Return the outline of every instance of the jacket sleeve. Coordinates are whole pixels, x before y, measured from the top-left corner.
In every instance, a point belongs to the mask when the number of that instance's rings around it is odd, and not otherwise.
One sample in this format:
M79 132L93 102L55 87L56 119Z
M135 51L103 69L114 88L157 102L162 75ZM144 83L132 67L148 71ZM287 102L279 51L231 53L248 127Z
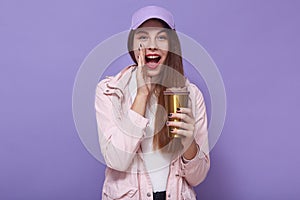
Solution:
M112 168L119 171L126 171L133 162L133 160L140 146L141 141L144 136L146 127L148 123L148 119L147 119L130 109L128 110L122 118L124 126L120 125L120 123L116 118L116 113L114 102L112 102L112 95L116 94L105 94L106 87L104 82L108 80L102 80L97 86L96 90L95 105L98 134L101 151L105 161L108 167Z
M207 120L205 104L203 96L199 89L195 85L191 85L192 91L190 92L195 92L195 99L191 100L195 102L195 117L195 125L194 134L195 140L198 146L198 153L193 159L186 162L181 159L181 168L183 176L190 186L195 186L201 183L205 179L210 167L209 149L208 142Z

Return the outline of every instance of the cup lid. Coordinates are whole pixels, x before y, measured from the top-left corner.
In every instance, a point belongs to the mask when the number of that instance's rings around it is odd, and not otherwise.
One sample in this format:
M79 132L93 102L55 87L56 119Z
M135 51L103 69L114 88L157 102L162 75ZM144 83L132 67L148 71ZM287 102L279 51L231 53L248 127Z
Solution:
M175 95L173 94L180 95L189 95L190 92L185 88L168 88L164 91L164 95Z

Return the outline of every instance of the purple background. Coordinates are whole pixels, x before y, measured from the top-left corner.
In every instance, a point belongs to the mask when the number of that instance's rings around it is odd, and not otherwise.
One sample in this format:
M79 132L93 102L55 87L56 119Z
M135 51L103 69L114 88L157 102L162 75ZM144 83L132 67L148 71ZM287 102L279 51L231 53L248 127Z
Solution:
M227 117L222 135L211 153L211 169L205 182L195 188L201 200L228 199L232 200L273 199L298 199L300 195L299 116L300 58L299 60L300 44L299 36L300 2L296 0L251 0L233 0L219 1L215 0L195 1L148 1L88 1L54 0L50 1L30 0L26 1L2 0L0 4L0 90L1 98L0 111L1 115L0 124L0 199L10 200L23 199L71 199L75 200L100 199L101 189L104 176L104 166L88 153L78 137L72 117L72 91L76 73L87 54L99 43L114 34L128 29L132 12L145 5L154 4L164 6L173 12L178 30L192 37L206 49L216 63L223 77L227 93Z

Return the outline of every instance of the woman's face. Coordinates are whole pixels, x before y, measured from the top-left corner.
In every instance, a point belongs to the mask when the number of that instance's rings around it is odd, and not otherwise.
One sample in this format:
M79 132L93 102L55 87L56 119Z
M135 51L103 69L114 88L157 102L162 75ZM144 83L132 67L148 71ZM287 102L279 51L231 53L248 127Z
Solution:
M169 45L167 30L164 28L162 23L159 20L151 19L141 25L136 31L133 42L133 49L138 49L140 43L145 50L145 66L147 71L147 75L153 77L159 75L161 71L162 65L165 61L168 53ZM138 61L139 50L135 50L135 57Z

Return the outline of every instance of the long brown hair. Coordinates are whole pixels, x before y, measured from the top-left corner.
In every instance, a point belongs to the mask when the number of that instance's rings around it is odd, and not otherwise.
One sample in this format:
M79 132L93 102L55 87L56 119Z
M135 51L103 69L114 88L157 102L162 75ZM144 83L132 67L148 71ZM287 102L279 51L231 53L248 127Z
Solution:
M169 44L169 48L167 56L165 61L164 66L161 72L162 80L160 84L156 84L154 92L157 96L158 101L157 103L163 107L165 106L163 92L169 87L185 87L185 80L181 52L181 48L178 36L175 30L171 29L165 22L159 19L154 20L159 20L167 31ZM166 124L167 118L168 118L165 112L162 112L162 110L157 109L155 116L155 125L154 132L155 133L153 140L153 145L154 149L161 149L170 143L172 139L168 137L167 131L168 131ZM137 61L134 54L133 43L134 37L136 30L131 30L129 34L128 39L127 45L128 51L132 59L137 66Z

